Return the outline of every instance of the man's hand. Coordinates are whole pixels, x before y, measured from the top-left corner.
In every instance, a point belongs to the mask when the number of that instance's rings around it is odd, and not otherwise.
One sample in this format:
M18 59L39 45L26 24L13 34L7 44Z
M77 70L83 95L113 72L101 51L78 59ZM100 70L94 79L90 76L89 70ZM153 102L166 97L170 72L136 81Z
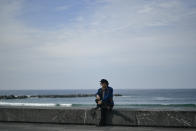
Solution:
M100 96L98 95L96 95L96 99L99 100L100 100Z
M102 102L101 100L99 101L98 102L99 105L103 103Z

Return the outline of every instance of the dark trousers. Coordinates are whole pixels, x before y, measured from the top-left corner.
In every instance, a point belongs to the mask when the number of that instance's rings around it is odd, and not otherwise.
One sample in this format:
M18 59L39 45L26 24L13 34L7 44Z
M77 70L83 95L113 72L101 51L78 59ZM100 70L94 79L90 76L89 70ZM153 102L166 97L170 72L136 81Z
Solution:
M99 107L101 110L101 118L99 124L100 126L105 125L106 118L107 112L108 112L112 111L113 107L113 105L109 105L106 103L102 103L101 105L97 104L97 107ZM95 103L98 103L98 100L94 100L97 102Z
M103 107L101 107L101 118L99 124L100 125L105 125L106 118L107 112L113 111L112 110L113 106L107 105L109 106Z

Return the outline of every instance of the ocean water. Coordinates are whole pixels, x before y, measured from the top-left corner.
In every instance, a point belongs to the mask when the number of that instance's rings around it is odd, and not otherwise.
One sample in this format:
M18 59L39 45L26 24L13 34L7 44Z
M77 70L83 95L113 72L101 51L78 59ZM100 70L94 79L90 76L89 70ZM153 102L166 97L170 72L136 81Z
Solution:
M114 94L122 94L122 96L114 96L114 100L115 108L175 108L196 108L196 89L114 89ZM95 101L95 97L76 97L72 98L37 98L15 99L1 99L0 102L0 106L4 105L11 106L52 106L73 107L94 107L96 106ZM97 90L93 90L86 89L82 90L2 90L0 91L0 95L47 95L51 94L52 95L73 94L91 94L96 93Z

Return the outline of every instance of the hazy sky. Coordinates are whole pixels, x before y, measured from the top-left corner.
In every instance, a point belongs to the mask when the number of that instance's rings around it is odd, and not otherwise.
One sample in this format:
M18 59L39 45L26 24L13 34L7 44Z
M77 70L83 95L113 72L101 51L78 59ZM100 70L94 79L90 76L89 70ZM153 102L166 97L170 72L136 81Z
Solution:
M99 80L105 78L109 80L110 84L114 88L128 88L132 89L149 88L196 88L196 0L0 0L0 89L96 89L99 85Z

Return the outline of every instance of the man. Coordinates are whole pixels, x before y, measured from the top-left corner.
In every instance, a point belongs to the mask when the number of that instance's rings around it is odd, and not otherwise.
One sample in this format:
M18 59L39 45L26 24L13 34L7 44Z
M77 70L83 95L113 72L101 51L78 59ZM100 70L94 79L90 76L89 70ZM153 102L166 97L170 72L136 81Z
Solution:
M100 82L101 88L99 88L96 94L96 100L95 100L97 104L97 107L94 109L99 109L100 107L101 111L101 119L99 123L99 126L103 126L104 124L106 113L107 111L111 111L114 105L113 98L113 88L111 87L109 87L109 83L106 79L102 79Z

